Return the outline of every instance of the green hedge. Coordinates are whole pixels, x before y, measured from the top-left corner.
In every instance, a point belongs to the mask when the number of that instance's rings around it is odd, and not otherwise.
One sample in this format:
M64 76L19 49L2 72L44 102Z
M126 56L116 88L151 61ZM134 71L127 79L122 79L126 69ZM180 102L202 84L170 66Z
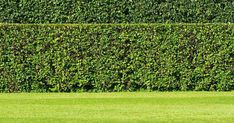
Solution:
M0 0L0 23L145 23L178 22L193 23L202 22L206 23L217 22L222 22L224 23L229 22L234 23L234 4L233 0Z
M107 25L109 24L59 25L6 25L2 24L0 27L0 92L40 92L51 91L55 92L88 91L127 91L150 90L168 91L177 90L217 90L221 91L234 90L234 24L139 24L124 24L126 25L117 24Z

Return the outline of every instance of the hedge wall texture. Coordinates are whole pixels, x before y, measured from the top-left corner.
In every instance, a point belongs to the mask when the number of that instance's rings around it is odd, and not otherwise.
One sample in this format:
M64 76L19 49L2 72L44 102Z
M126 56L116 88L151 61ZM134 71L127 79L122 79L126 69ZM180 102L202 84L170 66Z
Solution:
M167 91L178 90L218 90L222 91L229 90L234 90L234 24L159 24L123 25L119 24L115 25L50 25L5 25L1 24L0 29L0 92L28 92L32 91L37 92L54 91L52 92L89 91L122 91L153 90Z
M177 22L193 23L202 22L206 23L217 22L222 22L224 23L229 22L234 23L234 0L0 0L0 23L153 23L170 22L168 23Z

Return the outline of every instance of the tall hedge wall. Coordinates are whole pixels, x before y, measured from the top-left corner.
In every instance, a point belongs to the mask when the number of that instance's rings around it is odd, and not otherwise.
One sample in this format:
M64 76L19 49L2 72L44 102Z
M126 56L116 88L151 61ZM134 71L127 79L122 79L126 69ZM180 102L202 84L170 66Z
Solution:
M6 25L2 24L0 27L0 92L28 92L33 91L37 92L52 91L68 92L73 91L121 91L154 90L164 90L168 91L177 90L218 90L222 91L229 90L234 90L234 24L144 24L138 25L133 24L122 25L120 24L112 25L99 24L89 25Z
M179 22L193 23L202 22L206 23L210 22L234 22L234 0L0 0L0 23L138 23Z

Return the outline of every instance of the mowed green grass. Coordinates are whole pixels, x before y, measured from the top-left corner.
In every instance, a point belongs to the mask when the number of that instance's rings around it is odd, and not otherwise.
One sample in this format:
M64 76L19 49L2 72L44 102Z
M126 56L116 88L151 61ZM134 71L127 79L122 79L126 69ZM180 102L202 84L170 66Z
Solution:
M18 123L61 123L68 122L73 123L79 122L86 123L90 122L101 123L142 122L153 122L151 123L162 122L169 123L167 122L201 123L205 122L210 123L234 123L234 92L135 92L133 93L127 92L121 93L41 93L39 94L35 93L25 94L27 93L11 94L0 94L0 123L11 123L9 122Z

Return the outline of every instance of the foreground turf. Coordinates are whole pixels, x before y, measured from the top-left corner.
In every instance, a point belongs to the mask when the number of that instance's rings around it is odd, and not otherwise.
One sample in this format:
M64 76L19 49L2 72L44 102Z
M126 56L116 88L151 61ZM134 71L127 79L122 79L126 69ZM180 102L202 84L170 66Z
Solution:
M234 92L137 92L135 93L90 93L50 94L0 94L0 122L2 123L6 122L25 123L45 123L52 122L50 123L61 122L101 122L99 123L108 122L115 123L124 122L196 122L198 123L203 122L208 122L212 123L215 122L222 123L227 122L234 123Z

